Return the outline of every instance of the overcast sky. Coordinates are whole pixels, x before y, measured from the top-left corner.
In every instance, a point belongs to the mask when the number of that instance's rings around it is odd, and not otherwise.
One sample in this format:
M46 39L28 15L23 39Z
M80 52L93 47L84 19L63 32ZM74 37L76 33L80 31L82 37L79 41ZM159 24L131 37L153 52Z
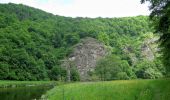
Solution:
M125 17L130 16L145 15L149 15L148 4L140 4L140 0L0 0L0 3L7 3L12 2L10 3L15 3L19 4L20 3L31 6L32 7L38 8L48 12L52 13L56 15L68 16L73 17L93 17L91 18L98 17Z

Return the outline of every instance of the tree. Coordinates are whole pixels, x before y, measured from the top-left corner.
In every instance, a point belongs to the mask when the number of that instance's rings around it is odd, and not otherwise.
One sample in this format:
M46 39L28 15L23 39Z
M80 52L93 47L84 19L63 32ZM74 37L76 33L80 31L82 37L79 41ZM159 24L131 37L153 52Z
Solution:
M79 42L80 38L78 34L74 33L69 33L71 34L66 34L65 36L65 40L68 46L74 45L75 44Z
M55 48L57 48L61 46L62 45L62 41L61 34L56 33L52 38L52 42Z
M97 37L99 41L103 42L105 45L109 45L109 36L105 33L99 33Z
M140 63L139 61L135 69L136 71L135 70L136 75L138 78L149 79L155 79L163 77L163 71L161 71L162 69L161 70L162 65L160 63L158 64L159 61L156 61L156 64L155 61L141 61Z
M0 63L0 80L5 79L7 79L9 74L9 67L10 65L4 63Z
M128 17L120 18L97 18L93 19L89 18L72 18L61 16L53 15L38 9L33 8L20 4L14 4L10 3L8 4L0 4L0 79L5 80L5 79L12 80L46 80L50 79L53 80L57 79L61 76L62 80L66 79L68 72L66 69L63 69L59 66L61 65L60 60L64 59L64 57L68 57L74 48L74 44L79 43L80 38L88 37L92 37L101 41L108 47L112 49L112 53L115 54L116 58L111 59L112 57L105 59L102 65L100 72L102 72L104 80L119 79L127 79L126 76L130 79L133 75L132 67L129 66L131 62L132 62L128 53L134 53L134 55L138 55L137 51L140 46L140 42L144 41L137 39L141 37L141 34L146 34L152 31L149 26L148 20L147 16ZM126 47L130 52L123 52ZM114 61L119 62L114 67ZM73 77L73 80L78 79L75 77ZM103 72L104 70L108 70L108 72ZM73 76L77 76L77 74L72 74ZM109 65L110 66L105 66L105 63ZM118 57L118 60L114 60ZM75 72L73 69L73 73ZM129 63L128 65L127 60Z
M70 73L71 77L70 75L71 81L80 81L80 77L77 69L75 66L72 66Z
M51 79L64 81L66 78L66 69L63 67L57 65L53 67L50 74L51 78L50 76Z
M106 81L105 80L121 79L130 79L135 78L135 75L132 70L128 63L126 61L119 59L121 58L115 55L110 55L112 56L108 56L103 59L99 60L96 67L95 71L98 76L99 76L100 80Z
M170 72L170 1L168 0L141 0L142 3L149 2L151 3L150 7L149 7L152 12L151 11L150 17L152 21L153 21L155 26L156 32L160 33L160 41L161 45L160 43L161 50L163 54L163 62L166 67L167 72Z

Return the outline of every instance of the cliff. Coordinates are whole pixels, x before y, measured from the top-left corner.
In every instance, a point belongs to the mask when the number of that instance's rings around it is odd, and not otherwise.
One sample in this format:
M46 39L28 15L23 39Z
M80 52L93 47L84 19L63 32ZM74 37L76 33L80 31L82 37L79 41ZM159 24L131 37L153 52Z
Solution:
M69 55L68 60L73 63L74 63L77 68L78 71L80 76L81 81L89 80L90 78L88 74L89 71L93 71L96 65L97 60L98 60L103 57L107 55L109 52L109 50L105 48L105 45L97 40L93 38L88 37L86 38L81 40L81 42L74 46L74 48L73 52Z

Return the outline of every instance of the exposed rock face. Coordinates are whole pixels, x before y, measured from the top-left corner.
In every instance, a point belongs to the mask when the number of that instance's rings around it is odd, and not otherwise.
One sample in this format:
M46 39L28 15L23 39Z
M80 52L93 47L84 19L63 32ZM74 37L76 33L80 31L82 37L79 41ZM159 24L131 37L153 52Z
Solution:
M123 49L123 53L124 51L129 57L132 63L132 65L135 65L136 64L138 60L136 56L136 55L131 48L132 47L124 47Z
M153 53L150 47L148 46L150 45L144 44L142 47L142 56L148 60L151 61L155 59L153 58L155 58Z
M71 53L69 57L69 61L75 62L74 63L76 66L80 75L81 82L82 81L84 81L89 79L88 71L89 73L89 71L93 71L96 65L97 60L107 55L108 54L108 50L104 47L104 45L95 39L93 38L88 38L90 37L83 39L82 39L80 43L76 45L75 46L73 52L74 53Z
M125 52L129 57L132 63L132 65L136 65L137 64L139 60L144 59L148 61L152 61L156 58L154 57L157 57L159 53L158 54L159 49L157 43L158 39L157 37L153 37L153 38L146 39L143 43L141 43L139 48L140 52L140 57L137 57L136 53L132 50L130 46L126 46L123 48L123 52Z
M142 56L146 59L150 61L154 60L155 56L155 54L158 50L157 44L156 46L155 44L158 39L159 38L154 38L146 40L142 46L141 45Z

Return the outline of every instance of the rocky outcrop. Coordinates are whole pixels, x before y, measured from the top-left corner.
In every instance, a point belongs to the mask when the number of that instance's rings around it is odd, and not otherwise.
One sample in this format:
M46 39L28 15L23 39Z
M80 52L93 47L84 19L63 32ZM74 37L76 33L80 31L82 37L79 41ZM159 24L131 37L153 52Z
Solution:
M137 64L139 62L137 61L143 60L152 61L156 58L154 57L158 57L159 52L158 54L159 49L157 44L158 38L156 37L152 37L154 38L148 38L144 40L146 41L144 41L139 45L139 49L137 50L140 50L140 54L138 56L134 51L132 48L132 46L126 46L123 48L123 52L129 57L132 64L132 66Z
M155 57L157 52L158 52L158 45L157 47L156 43L158 39L159 38L153 38L146 40L141 47L141 54L143 58L149 61L150 61L154 60Z
M88 72L92 71L95 69L97 61L103 57L104 57L110 53L110 50L106 48L106 47L104 44L93 38L87 37L89 38L86 38L82 39L80 43L79 43L73 47L73 51L64 61L63 65L67 68L68 74L68 81L69 79L70 71L70 67L75 65L78 71L80 76L80 80L83 81L91 80L89 75ZM140 51L140 54L137 55L137 54L133 49L131 45L123 47L123 51L130 59L132 66L136 65L138 62L139 61L143 59L146 60L150 61L154 60L158 50L158 47L156 41L159 39L157 38L149 38L151 39L147 39L141 43L138 47Z
M82 81L89 80L90 76L89 78L88 72L91 71L93 71L96 65L97 60L98 60L103 57L107 55L109 50L105 48L105 45L97 40L93 38L87 37L89 38L82 39L80 43L74 46L74 49L72 53L70 54L68 59L69 61L74 63L77 68L80 75L81 82Z

